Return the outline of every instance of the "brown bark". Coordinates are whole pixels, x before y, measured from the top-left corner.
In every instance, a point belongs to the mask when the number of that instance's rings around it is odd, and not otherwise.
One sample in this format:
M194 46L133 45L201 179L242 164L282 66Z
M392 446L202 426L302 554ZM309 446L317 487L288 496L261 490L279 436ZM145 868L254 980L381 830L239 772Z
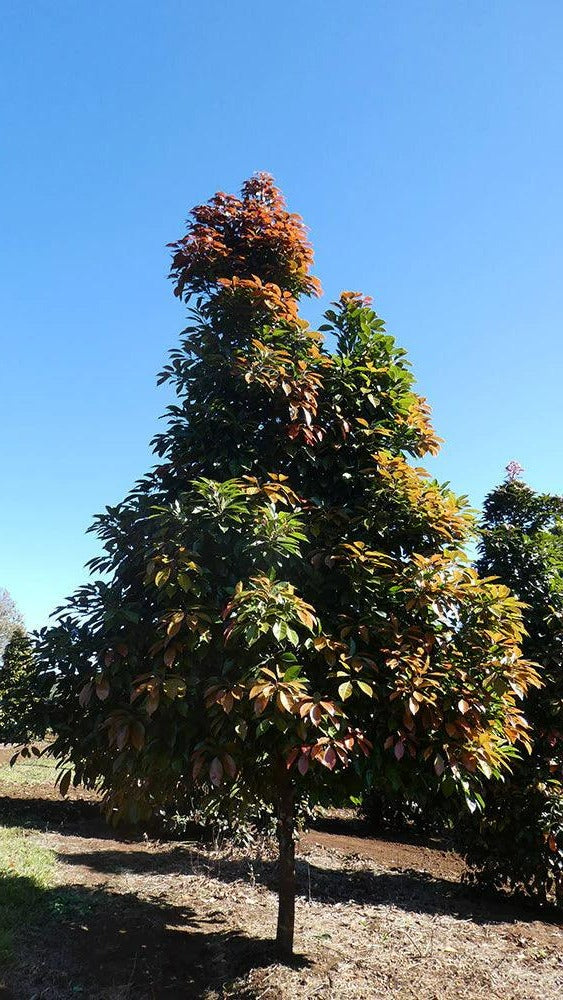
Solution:
M279 855L278 880L278 918L276 942L277 950L280 956L287 958L293 954L296 881L295 876L294 806L294 790L292 781L284 762L281 762L278 774L278 833Z

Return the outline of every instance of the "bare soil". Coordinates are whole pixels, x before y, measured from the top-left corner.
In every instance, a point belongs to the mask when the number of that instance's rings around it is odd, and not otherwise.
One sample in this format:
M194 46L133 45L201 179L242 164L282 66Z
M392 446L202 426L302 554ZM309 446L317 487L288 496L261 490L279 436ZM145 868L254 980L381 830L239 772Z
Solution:
M362 828L343 819L302 836L298 853L299 898L297 907L296 960L288 967L277 963L270 942L275 929L275 855L267 845L245 853L228 848L210 849L197 843L164 843L114 834L101 821L94 800L74 792L64 802L50 784L3 784L0 770L0 824L28 827L40 844L56 852L56 883L50 893L49 919L22 927L14 963L0 972L0 996L5 1000L168 1000L174 998L265 1000L461 1000L560 1000L563 995L563 931L554 918L502 898L479 894L462 884L463 862L458 856L439 847L380 840L363 835Z

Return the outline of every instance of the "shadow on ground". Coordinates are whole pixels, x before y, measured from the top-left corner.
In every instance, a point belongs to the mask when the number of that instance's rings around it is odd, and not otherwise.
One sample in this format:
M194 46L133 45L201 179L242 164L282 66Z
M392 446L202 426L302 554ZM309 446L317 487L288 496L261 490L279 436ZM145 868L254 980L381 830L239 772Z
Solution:
M354 815L350 809L350 815L318 815L311 824L311 830L324 832L343 836L351 835L360 839L369 840L375 838L380 841L392 843L398 842L416 847L422 846L440 850L450 850L454 849L451 839L423 833L406 827L392 832L384 828L377 828L359 815Z
M89 849L76 853L59 849L59 859L70 866L77 865L98 874L179 875L204 875L227 884L237 881L253 881L272 890L276 885L276 864L258 857L247 859L219 857L199 846L194 848L147 842L139 832L119 830L118 834L105 824L96 801L0 797L0 824L21 826L90 840L94 838L107 842L108 850ZM560 924L561 912L465 885L454 878L433 876L423 871L408 868L379 872L368 867L355 869L344 863L339 867L324 867L301 858L297 864L300 896L330 905L349 901L378 906L392 905L410 913L443 914L481 924L542 922ZM338 822L338 833L347 827L345 822ZM355 834L360 829L354 825Z
M87 839L95 838L100 839L139 842L146 841L147 836L157 838L163 835L163 826L156 821L145 830L138 827L131 827L121 824L118 831L107 824L101 812L99 802L95 799L63 798L57 793L50 798L43 798L39 789L37 794L16 796L0 794L0 825L9 827L14 826L45 832L50 831ZM166 840L202 839L202 829L194 823L176 836L167 835Z
M79 836L89 837L93 836L115 840L115 834L104 821L100 813L99 805L94 801L55 798L51 799L41 797L2 795L0 799L0 824L4 826L15 826L40 830L50 829Z
M386 906L391 905L410 913L443 914L481 924L528 922L538 919L556 923L560 921L560 915L507 899L498 894L486 893L447 878L437 878L421 871L401 870L379 873L368 868L355 870L345 866L325 868L300 858L297 862L298 893L305 898L330 905L349 902ZM129 844L126 850L106 850L83 853L59 853L59 859L68 865L79 865L98 873L117 874L128 872L145 876L179 875L188 876L204 875L227 884L237 881L252 881L272 890L276 888L276 862L254 857L250 859L231 859L180 846L171 848L155 844L141 847Z
M119 894L76 886L44 890L22 876L8 876L0 880L0 893L25 895L29 902L29 918L24 929L15 929L12 945L13 958L0 965L0 996L5 1000L69 1000L78 996L124 1000L171 1000L202 997L243 976L252 968L262 968L276 961L271 940L251 938L227 929L220 911L199 918L190 907L143 900L131 894ZM254 994L242 991L235 995L252 1000ZM296 959L296 964L306 966L306 961Z

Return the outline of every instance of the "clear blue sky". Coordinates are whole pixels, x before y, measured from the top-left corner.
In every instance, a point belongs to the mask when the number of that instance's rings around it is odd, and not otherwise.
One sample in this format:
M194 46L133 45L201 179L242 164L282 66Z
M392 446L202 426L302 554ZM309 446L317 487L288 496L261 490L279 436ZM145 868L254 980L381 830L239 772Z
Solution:
M391 330L410 353L422 392L432 401L437 429L448 442L431 469L478 505L511 457L520 460L533 487L563 492L561 395L563 286L563 6L559 0L374 0L362 3L296 0L275 4L246 0L119 0L3 0L0 27L2 157L0 163L0 583L11 591L31 626L41 625L57 602L84 579L83 562L95 552L95 538L84 534L94 512L119 499L151 463L148 445L167 400L154 379L184 322L167 280L167 242L179 236L188 209L218 189L234 190L257 168L272 172L309 225L316 248L316 268L329 299L347 287L370 292Z

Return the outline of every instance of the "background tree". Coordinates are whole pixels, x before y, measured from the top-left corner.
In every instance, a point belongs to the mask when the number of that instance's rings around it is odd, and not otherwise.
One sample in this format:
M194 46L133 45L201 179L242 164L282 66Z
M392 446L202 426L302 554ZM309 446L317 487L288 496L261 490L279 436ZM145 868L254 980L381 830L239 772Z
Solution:
M4 588L0 587L0 659L15 628L19 626L23 626L23 618L14 601L7 590Z
M22 627L16 626L4 650L3 662L0 668L0 742L24 744L44 735L45 701L41 695L40 686L36 664L33 654L33 646L31 638Z
M525 655L537 663L544 686L527 694L525 705L526 715L532 726L533 752L514 764L512 773L500 789L492 786L486 792L486 809L477 826L471 830L470 858L476 866L481 878L497 885L512 884L544 899L556 896L563 902L563 497L537 493L521 480L522 468L515 463L509 463L506 480L491 492L485 500L478 567L480 572L500 578L525 604L524 617L526 628L524 647Z
M124 501L96 518L95 528L106 551L90 565L101 576L78 590L40 641L44 671L57 670L53 717L63 793L71 780L101 789L109 817L136 819L186 796L195 784L211 794L271 802L277 810L280 857L278 947L286 955L293 949L294 895L294 805L304 795L325 799L361 788L368 772L406 757L468 791L474 775L499 773L527 732L517 699L537 677L520 653L521 615L506 587L481 580L457 550L472 523L464 502L407 460L439 449L426 403L414 392L410 366L366 298L344 292L317 333L298 315L298 299L320 291L310 272L312 253L300 217L290 214L270 177L259 175L244 184L240 198L221 193L192 211L186 235L172 246L172 276L177 297L194 302L189 325L160 378L172 382L178 397L153 445L160 462ZM325 349L323 334L330 334L335 352Z

